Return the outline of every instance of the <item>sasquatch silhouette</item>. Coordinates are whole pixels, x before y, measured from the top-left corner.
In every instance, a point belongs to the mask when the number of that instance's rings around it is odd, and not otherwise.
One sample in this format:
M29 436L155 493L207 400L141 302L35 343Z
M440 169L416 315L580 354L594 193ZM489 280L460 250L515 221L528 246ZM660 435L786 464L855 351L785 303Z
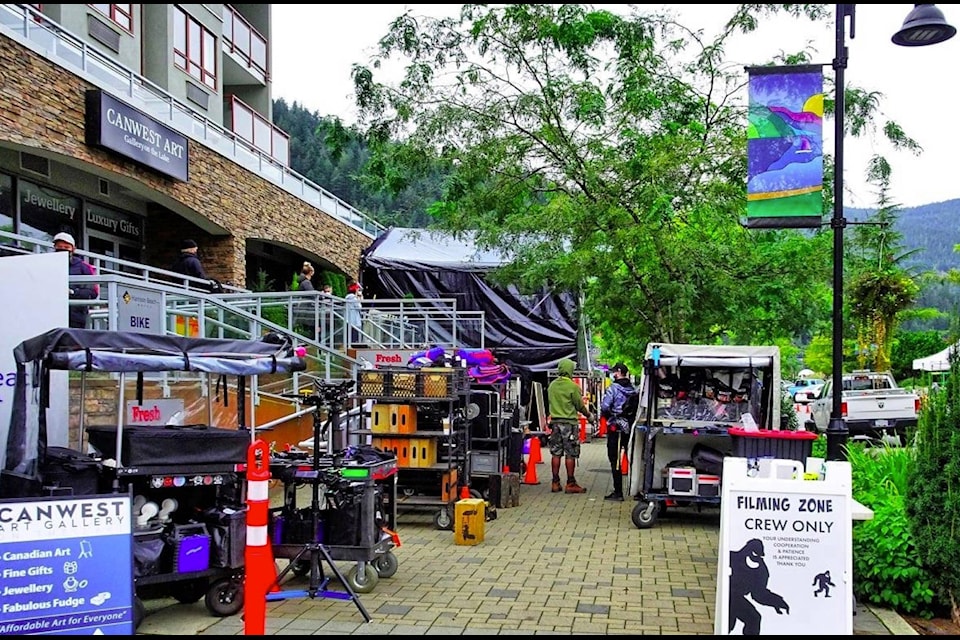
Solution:
M730 551L730 562L731 574L729 580L730 597L729 602L729 627L728 632L732 631L738 619L744 623L743 635L759 635L762 615L745 596L750 595L754 602L766 606L773 607L778 614L789 613L789 606L780 595L772 592L768 589L769 571L765 563L763 542L758 539L751 539L739 551Z
M828 570L823 573L817 574L811 586L817 585L818 587L814 592L814 597L817 597L819 593L824 592L826 598L830 598L830 587L835 587L836 585L832 583L830 573Z

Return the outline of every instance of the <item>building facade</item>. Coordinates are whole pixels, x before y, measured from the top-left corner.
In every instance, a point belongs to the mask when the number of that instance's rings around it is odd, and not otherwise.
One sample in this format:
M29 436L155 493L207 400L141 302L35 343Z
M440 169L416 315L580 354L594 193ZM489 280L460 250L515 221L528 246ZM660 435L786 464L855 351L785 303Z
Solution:
M196 239L210 276L244 287L263 269L282 288L306 258L319 268L356 278L361 252L382 229L347 203L288 169L288 136L272 124L270 5L172 4L150 5L45 4L41 5L0 5L0 64L5 71L0 93L0 232L0 243L28 243L30 238L48 241L59 231L71 231L82 249L160 268L170 266L184 238Z

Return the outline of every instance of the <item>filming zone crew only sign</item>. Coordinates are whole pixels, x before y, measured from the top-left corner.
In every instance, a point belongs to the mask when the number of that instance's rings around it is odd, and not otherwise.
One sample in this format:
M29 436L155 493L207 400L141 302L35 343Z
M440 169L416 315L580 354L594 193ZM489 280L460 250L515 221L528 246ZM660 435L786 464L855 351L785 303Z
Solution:
M729 457L724 460L715 629L716 635L818 635L853 634L851 486L849 462L827 462L823 480L803 480L803 465L792 460L775 461L775 465L795 465L798 479L779 479L775 468L768 478L755 475L757 469L750 470L747 459Z

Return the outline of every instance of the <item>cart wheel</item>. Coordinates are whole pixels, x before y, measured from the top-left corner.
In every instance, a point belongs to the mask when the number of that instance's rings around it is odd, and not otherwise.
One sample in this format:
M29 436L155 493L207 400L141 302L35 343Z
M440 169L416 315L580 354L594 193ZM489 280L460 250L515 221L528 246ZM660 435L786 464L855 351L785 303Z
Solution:
M480 491L471 489L470 494L471 498L478 499L483 499L483 495Z
M632 521L635 526L640 529L644 529L651 528L655 523L659 514L659 510L657 501L641 502L636 504L632 511L631 516Z
M244 602L244 593L242 580L231 578L224 578L214 582L206 593L205 606L211 614L220 617L225 617L234 615L242 609Z
M311 566L310 561L301 559L295 562L292 568L292 572L296 577L301 578L308 576L310 572Z
M377 556L372 562L380 578L389 578L395 575L399 563L397 557L392 552L388 551Z
M378 570L370 563L363 563L364 570L362 575L358 569L359 565L355 565L348 571L344 577L352 589L357 593L369 593L374 589L379 580Z
M133 600L133 625L135 630L140 626L146 615L146 608L143 602L139 597L135 596Z
M434 518L434 524L437 529L444 530L452 530L453 520L448 507L444 507L438 511Z
M183 604L192 604L204 597L209 585L207 579L198 579L183 583L182 586L178 586L171 594L174 599Z

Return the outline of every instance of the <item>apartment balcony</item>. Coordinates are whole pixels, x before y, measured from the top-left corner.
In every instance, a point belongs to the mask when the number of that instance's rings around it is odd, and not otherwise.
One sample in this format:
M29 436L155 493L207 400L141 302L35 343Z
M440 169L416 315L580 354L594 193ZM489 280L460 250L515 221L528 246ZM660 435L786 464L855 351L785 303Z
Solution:
M224 61L225 85L243 85L255 83L266 85L269 79L268 52L267 39L258 32L236 9L229 5L224 5L223 19L222 46L225 56ZM250 74L245 81L244 74Z
M229 96L225 102L226 109L225 120L235 134L261 151L268 154L275 160L285 166L289 166L289 136L235 96Z

